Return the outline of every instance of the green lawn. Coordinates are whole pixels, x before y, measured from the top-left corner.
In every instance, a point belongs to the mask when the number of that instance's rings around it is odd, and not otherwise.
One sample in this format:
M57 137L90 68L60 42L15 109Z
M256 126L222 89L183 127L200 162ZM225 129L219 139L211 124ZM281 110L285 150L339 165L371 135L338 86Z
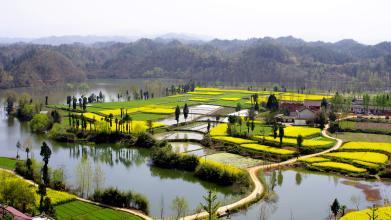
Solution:
M3 168L13 170L15 168L16 160L11 158L1 157L0 158L0 167Z
M70 219L77 220L98 220L111 219L115 220L116 219L120 220L124 219L133 220L141 220L141 218L127 213L126 212L118 211L98 206L92 204L79 201L74 201L60 205L55 206L55 209L57 217L56 219L63 220L72 220Z
M344 132L339 132L337 133L331 134L331 136L340 138L341 139L344 141L356 141L375 142L391 142L391 137L390 135L372 134L368 133L364 133Z

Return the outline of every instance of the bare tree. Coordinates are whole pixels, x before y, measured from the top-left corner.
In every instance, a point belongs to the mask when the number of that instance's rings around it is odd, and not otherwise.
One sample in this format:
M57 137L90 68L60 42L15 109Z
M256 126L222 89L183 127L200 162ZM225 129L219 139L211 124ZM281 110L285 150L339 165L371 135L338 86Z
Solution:
M188 209L188 204L185 198L184 197L176 196L172 202L172 206L171 207L176 213L175 219L179 219L186 214L186 213Z
M357 210L359 210L359 206L360 206L361 199L359 195L352 195L350 199L350 200L352 203L353 204L354 204Z
M100 190L102 187L104 183L105 179L104 173L100 165L98 164L100 163L96 163L95 165L95 169L94 174L93 181L95 184L95 190Z

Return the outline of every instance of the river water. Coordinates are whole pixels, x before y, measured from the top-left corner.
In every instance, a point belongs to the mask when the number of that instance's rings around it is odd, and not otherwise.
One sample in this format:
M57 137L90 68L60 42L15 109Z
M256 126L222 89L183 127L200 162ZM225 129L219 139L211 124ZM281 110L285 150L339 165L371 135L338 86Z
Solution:
M65 171L67 184L72 187L77 187L77 175L75 171L83 157L88 159L92 171L99 166L104 172L104 187L115 187L122 190L132 190L146 196L150 204L150 214L155 217L160 217L163 207L164 216L172 216L171 203L176 196L182 196L186 198L190 210L194 210L203 201L202 196L206 194L208 189L213 189L217 191L219 200L225 203L238 199L238 195L232 192L232 188L222 187L195 178L191 173L157 168L150 165L149 150L132 148L127 149L111 144L90 146L79 144L60 143L49 140L41 135L31 134L27 123L21 123L16 119L7 117L3 108L0 108L0 156L16 157L16 142L19 141L23 144L30 142L33 148L31 156L40 161L39 149L43 141L47 142L52 149L53 154L50 159L50 166L54 168L62 167ZM354 195L360 198L359 208L365 208L371 204L382 203L385 198L391 199L391 184L386 182L376 182L353 180L329 175L293 170L283 170L274 191L276 196L267 201L261 201L251 206L247 210L231 215L231 219L298 219L303 220L326 219L329 214L329 206L335 197L350 209L356 206L350 201L350 197ZM110 80L106 81L94 81L89 83L90 88L87 94L101 91L109 99L115 100L119 88L127 88L133 83L140 85L143 81L117 81ZM62 88L48 90L16 89L17 92L26 91L41 99L46 94L50 93L50 103L63 103L67 95L79 94L78 90L71 92ZM174 147L180 151L191 151L194 155L202 156L210 153L204 149L196 150L202 147L197 144L176 143ZM179 136L197 139L200 134L189 132L180 132L172 136L174 140ZM4 95L6 90L0 90L0 100ZM25 153L20 151L23 160Z

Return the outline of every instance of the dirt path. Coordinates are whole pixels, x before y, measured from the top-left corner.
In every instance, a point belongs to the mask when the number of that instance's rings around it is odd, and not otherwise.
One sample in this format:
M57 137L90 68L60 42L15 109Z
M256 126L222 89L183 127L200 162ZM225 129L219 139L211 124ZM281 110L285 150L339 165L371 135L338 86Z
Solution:
M325 125L327 126L322 130L322 135L329 138L337 141L333 147L328 149L321 152L303 156L278 163L276 163L265 165L261 165L253 167L247 169L249 173L252 183L253 181L254 188L252 192L248 195L240 200L237 201L231 204L220 207L217 211L218 215L225 215L228 213L227 210L231 210L238 207L242 206L258 199L263 192L264 188L258 177L258 172L262 169L266 169L277 168L286 165L294 163L301 158L308 158L318 156L336 150L342 146L343 140L335 138L328 135L327 132L329 125ZM188 216L184 217L183 220L193 220L205 218L209 215L206 211L198 213Z
M108 208L115 210L126 212L139 217L145 220L152 220L152 218L146 215L138 210L132 209L120 208L114 207L99 203L89 200L78 197L76 197L77 200L92 204ZM19 178L34 186L38 186L36 183L30 180L28 180L17 174L14 171L2 168L0 168L0 170L14 175Z

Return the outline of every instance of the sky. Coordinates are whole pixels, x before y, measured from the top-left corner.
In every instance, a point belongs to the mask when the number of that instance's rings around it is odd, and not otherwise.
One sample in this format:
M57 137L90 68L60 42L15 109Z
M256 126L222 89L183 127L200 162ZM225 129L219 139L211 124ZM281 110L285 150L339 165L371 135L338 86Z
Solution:
M61 0L0 0L0 37L35 38L49 36L77 35L128 36L154 36L166 33L185 33L224 39L245 39L268 36L272 37L289 36L289 35L309 41L315 41L319 40L333 42L343 39L353 39L366 44L375 44L382 41L391 41L391 0L385 0Z

